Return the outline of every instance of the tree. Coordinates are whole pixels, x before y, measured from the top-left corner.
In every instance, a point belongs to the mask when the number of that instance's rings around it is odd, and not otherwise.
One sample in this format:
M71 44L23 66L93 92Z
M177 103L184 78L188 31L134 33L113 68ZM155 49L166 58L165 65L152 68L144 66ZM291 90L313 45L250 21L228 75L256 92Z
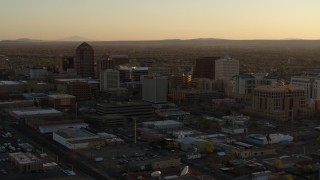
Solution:
M275 159L273 162L274 167L278 169L282 169L281 168L283 164L281 160L279 159Z
M294 180L294 177L291 175L286 175L281 179L286 180Z
M214 151L214 147L212 143L208 141L207 141L203 143L199 146L199 151L202 153L212 153Z

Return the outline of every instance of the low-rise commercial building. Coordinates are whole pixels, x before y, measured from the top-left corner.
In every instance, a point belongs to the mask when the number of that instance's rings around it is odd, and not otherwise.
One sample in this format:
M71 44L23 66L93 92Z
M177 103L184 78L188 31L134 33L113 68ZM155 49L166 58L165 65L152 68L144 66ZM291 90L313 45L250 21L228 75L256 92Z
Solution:
M75 98L79 101L85 100L89 100L93 97L96 96L100 89L100 84L98 80L85 78L75 78L73 79L55 79L55 81L54 81L57 86L57 89L59 91L57 92L70 94L77 97Z
M180 138L176 139L176 141L178 144L178 145L182 151L195 151L195 149L201 153L210 153L214 151L213 143L209 141L197 138L189 137L183 137L185 138Z
M29 107L34 106L34 101L32 100L15 100L13 101L0 101L0 108L14 108L25 107Z
M157 115L163 119L175 119L180 120L189 119L190 115L190 113L185 111L172 109L166 109L168 110L163 109L161 110L157 110L155 111L156 115Z
M114 114L110 114L108 115L89 115L85 116L85 122L98 126L103 127L111 127L122 126L126 125L127 121L126 122L127 118L124 116Z
M171 120L162 120L164 121L160 121L144 122L142 123L143 127L157 130L164 130L175 129L183 127L183 123L177 121Z
M209 90L205 90L183 89L175 89L173 90L172 90L170 95L171 99L175 102L192 102L192 103L200 101L209 101L212 99L217 98L221 96L221 94L215 91Z
M39 132L44 134L49 133L57 132L57 131L69 128L73 128L77 129L84 128L88 128L88 124L84 123L75 122L73 123L64 124L50 125L44 125L38 126L38 128Z
M153 161L151 164L153 170L157 170L162 169L171 168L180 167L181 163L181 159L180 158L177 158L173 159L168 159Z
M33 108L31 109L27 109L13 110L9 111L9 114L15 118L21 120L23 120L29 118L46 117L61 117L62 115L62 113L61 112L57 110L52 108L44 109L37 108Z
M50 117L31 118L26 119L25 123L30 127L36 129L38 129L38 127L43 126L60 125L73 124L78 123L82 123L82 121L80 120L76 120L66 119L62 117L52 117L48 116Z
M284 134L276 133L272 134L263 135L259 134L251 134L247 136L247 140L253 143L260 145L272 144L279 143L285 143L287 144L292 142L294 138L292 136Z
M49 104L55 108L60 107L66 107L75 106L76 104L76 97L68 94L57 94L55 95L48 95L48 100Z
M80 149L94 147L99 147L104 145L105 143L103 139L102 139L97 135L85 130L86 129L70 128L66 128L53 133L53 140L59 143L69 149L75 150Z
M26 84L20 81L0 81L0 93L23 93L26 89Z
M19 152L15 153L10 153L9 156L12 164L17 168L19 172L25 172L23 173L30 172L38 172L43 170L43 165L41 160L32 154L30 153L26 153Z

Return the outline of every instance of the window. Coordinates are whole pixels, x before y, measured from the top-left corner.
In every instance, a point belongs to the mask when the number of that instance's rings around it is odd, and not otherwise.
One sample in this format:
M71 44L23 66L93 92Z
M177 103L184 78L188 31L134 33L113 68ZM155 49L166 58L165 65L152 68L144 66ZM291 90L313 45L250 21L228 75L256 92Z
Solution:
M280 110L280 98L276 98L275 100L274 98L274 110Z

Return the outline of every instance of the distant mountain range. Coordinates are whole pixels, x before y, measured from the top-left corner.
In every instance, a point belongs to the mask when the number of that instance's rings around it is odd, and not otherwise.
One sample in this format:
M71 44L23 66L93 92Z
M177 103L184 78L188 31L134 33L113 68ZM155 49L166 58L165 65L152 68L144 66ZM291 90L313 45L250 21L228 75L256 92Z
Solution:
M25 38L21 38L13 40L2 40L3 41L9 41L24 42L43 42L58 41L68 41L72 42L85 41L94 41L96 40L92 40L78 36L69 36L71 37L67 37L55 40L45 40L35 39ZM0 41L1 42L1 39Z
M58 41L95 41L93 40L89 40L91 39L84 38L80 36L69 36L71 37L66 37L61 39L55 40Z
M93 40L89 39L78 36L73 36L55 40L42 40L25 38L21 38L14 40L6 40L0 41L0 43L18 44L41 43L66 43L77 44L80 42L90 42L90 44L100 46L135 46L139 45L144 46L201 46L224 46L247 47L258 47L256 46L265 47L276 47L274 46L283 47L283 46L290 47L320 47L320 40L314 40L296 39L292 38L288 39L263 39L241 40L222 39L216 38L205 38L187 39L181 40L183 39L174 39L152 40L129 40L115 41Z

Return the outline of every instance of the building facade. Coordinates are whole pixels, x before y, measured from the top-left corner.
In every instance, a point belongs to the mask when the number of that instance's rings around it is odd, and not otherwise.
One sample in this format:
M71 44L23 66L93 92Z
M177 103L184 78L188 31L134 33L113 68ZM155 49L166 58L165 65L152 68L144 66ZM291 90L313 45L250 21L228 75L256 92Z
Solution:
M253 92L256 87L264 85L273 85L278 83L279 82L279 78L275 77L271 77L262 75L246 74L239 74L241 75L234 76L232 79L232 96L242 103L249 104L251 103L252 95Z
M312 115L311 109L307 106L309 102L304 90L302 87L287 85L278 84L276 85L260 86L255 89L253 93L252 105L249 109L249 113L253 115L263 117L267 119L270 119L282 121L288 121L301 119L309 117Z
M215 79L230 80L231 80L233 76L239 75L239 62L237 59L231 58L227 57L229 58L222 58L215 61Z
M62 107L72 107L76 105L76 97L71 95L65 94L56 94L54 95L48 95L48 100L49 104L55 108Z
M147 76L142 76L142 100L147 101L153 103L162 103L167 102L168 88L168 78L165 76L153 76L149 75Z
M93 78L95 77L94 68L94 52L93 48L87 43L85 42L83 43L77 47L76 51L75 62L77 74L84 78L88 78L89 77Z
M204 57L206 58L197 59L195 65L195 67L193 73L193 78L204 78L215 79L215 61L219 59L219 57Z
M92 94L90 84L86 81L72 81L67 84L67 90L68 94L70 94L76 97L77 101L88 100L90 100L92 98Z
M0 93L21 93L25 92L26 88L26 84L24 82L18 81L0 81Z
M118 70L109 69L105 69L107 70L102 71L100 75L100 90L103 91L105 90L119 88L120 86L120 74Z
M98 114L103 115L120 115L129 118L149 119L153 117L153 108L151 103L143 102L123 102L121 103L99 103L96 105L97 111Z
M74 57L70 56L64 56L61 58L60 65L60 70L58 71L62 72L66 72L69 69L74 69L75 67Z
M171 89L187 89L191 88L192 82L192 75L188 75L182 74L180 75L173 75L169 77L169 91L171 91Z
M316 84L314 87L314 84L318 82L320 78L319 78L317 82L314 81L318 78L317 77L299 76L293 76L295 77L291 77L291 84L295 86L299 86L304 88L306 94L309 99L316 99L317 92L313 92L317 90L317 86ZM315 86L316 88L314 88Z
M99 137L99 136L88 131L83 129L73 128L68 128L53 132L53 140L59 143L69 149L75 150L79 149L99 147L105 145L105 144L104 140Z
M34 155L30 153L27 153L17 152L15 153L10 153L9 155L12 166L13 165L17 168L19 172L25 172L23 173L32 172L41 172L43 169L43 165L41 160Z
M48 75L48 73L47 69L41 68L31 68L30 71L30 79L35 80L45 80L47 75Z

